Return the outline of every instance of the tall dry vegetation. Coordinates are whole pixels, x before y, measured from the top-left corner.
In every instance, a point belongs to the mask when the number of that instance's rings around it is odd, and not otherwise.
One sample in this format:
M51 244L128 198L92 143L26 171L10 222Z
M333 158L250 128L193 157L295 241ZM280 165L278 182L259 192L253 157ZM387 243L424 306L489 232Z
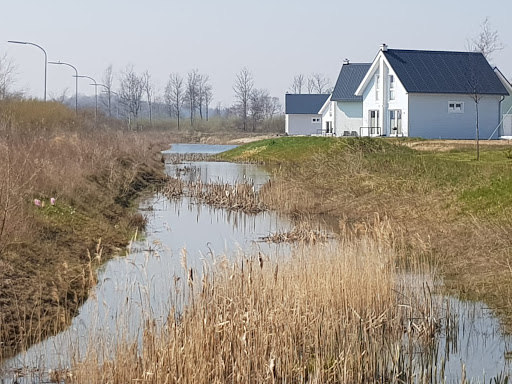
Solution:
M86 296L90 285L88 253L95 254L97 243L101 240L103 254L108 257L125 244L136 227L143 224L140 218L128 209L133 198L145 188L162 179L161 163L155 154L163 135L156 137L112 130L103 131L104 124L97 124L86 115L75 116L74 112L59 104L27 100L18 102L8 101L0 103L0 346L0 356L10 353L59 330L68 323ZM36 198L46 205L40 208L33 203ZM49 204L52 197L58 202L54 206Z
M491 160L479 163L468 161L467 149L451 153L416 152L398 140L347 139L338 141L329 149L291 167L281 166L272 183L264 187L261 194L264 203L271 208L293 213L326 213L339 218L348 225L363 233L372 230L371 221L375 214L389 218L396 232L403 232L407 241L404 247L439 261L443 274L445 287L451 292L465 298L484 301L499 314L508 330L512 330L512 303L511 254L512 242L509 234L512 228L509 193L511 163L506 161L502 148L490 149L483 154Z
M327 383L352 382L408 382L415 377L427 382L432 379L432 350L439 322L436 316L436 306L424 285L417 284L418 274L426 271L419 261L409 266L410 275L402 274L397 268L398 254L390 239L394 235L389 223L376 221L373 236L355 237L348 232L339 246L297 247L289 260L270 260L262 254L231 263L224 259L217 260L207 267L200 283L195 271L188 271L189 281L180 280L176 287L178 296L163 327L155 325L154 319L148 318L142 333L142 342L114 343L103 341L90 346L84 360L76 364L70 375L70 383L122 383L136 381L151 383L281 383L304 382ZM109 346L113 349L97 349L96 345ZM188 304L183 312L178 311L188 299ZM425 280L432 284L431 276Z

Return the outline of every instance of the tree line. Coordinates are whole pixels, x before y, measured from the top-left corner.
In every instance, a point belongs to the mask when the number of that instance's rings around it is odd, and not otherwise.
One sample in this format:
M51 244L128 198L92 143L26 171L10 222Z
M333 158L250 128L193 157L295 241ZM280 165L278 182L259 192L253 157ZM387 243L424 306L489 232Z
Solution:
M214 93L209 75L193 69L184 75L171 72L165 84L156 84L148 70L138 73L133 65L129 65L116 76L111 64L105 69L98 87L101 108L110 117L128 120L129 125L135 124L142 119L148 119L151 125L155 114L161 119L163 110L167 118L176 119L178 130L187 118L191 127L197 119L208 121L212 110L217 115L227 118L239 117L239 129L255 131L261 122L282 114L283 110L279 97L273 97L267 89L256 87L251 71L244 67L236 74L233 86L234 104L224 107L219 101L213 109ZM5 55L0 57L0 100L10 98L23 98L23 93L13 91L15 82L16 68L13 60ZM72 98L67 96L67 89L62 95L50 99L72 105Z

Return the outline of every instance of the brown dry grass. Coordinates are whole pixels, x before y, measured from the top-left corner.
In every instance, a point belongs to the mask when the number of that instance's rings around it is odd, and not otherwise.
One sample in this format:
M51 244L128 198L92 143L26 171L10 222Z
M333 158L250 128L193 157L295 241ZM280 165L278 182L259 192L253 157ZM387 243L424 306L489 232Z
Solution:
M388 218L397 232L403 233L408 243L403 245L412 253L422 254L439 263L445 279L445 286L450 292L465 298L484 301L501 317L508 329L512 331L512 240L510 236L512 222L508 216L499 213L511 208L500 204L496 212L500 215L486 215L464 211L460 202L461 191L492 184L493 178L502 179L509 175L510 163L504 162L505 156L500 151L503 143L498 143L498 151L485 154L492 159L499 157L498 162L479 165L466 160L438 161L430 153L424 157L413 154L387 153L377 154L346 146L313 156L308 162L296 163L291 167L282 166L273 181L262 189L262 201L272 209L298 214L326 213L338 217L342 225L348 225L362 234L372 230L371 222L375 215ZM450 156L468 157L467 152ZM500 195L489 197L499 203Z
M183 282L178 288L182 295L193 298L182 314L172 309L162 329L149 318L144 331L141 350L136 342L117 345L113 350L100 351L91 346L85 359L73 368L71 383L124 383L137 381L151 383L282 383L303 382L326 383L353 382L408 382L412 380L413 346L428 349L435 336L439 323L436 317L436 306L427 290L420 289L397 270L398 255L390 240L393 231L387 222L375 222L373 235L356 238L348 231L339 247L322 246L297 250L290 260L269 260L263 255L230 263L224 259L217 260L200 282ZM425 273L424 265L417 263L409 267L415 273ZM426 368L419 376L426 382L431 379ZM412 338L409 347L403 343L404 336ZM113 356L112 360L104 361L104 356ZM105 341L101 345L113 345Z

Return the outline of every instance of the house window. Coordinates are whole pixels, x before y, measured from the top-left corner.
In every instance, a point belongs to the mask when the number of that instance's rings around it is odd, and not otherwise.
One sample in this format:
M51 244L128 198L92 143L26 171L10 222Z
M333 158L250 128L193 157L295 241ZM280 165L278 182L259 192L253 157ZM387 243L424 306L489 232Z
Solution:
M390 75L389 78L389 96L390 100L394 100L395 98L395 80L393 75Z
M380 77L379 75L375 75L375 99L378 100L379 100L380 94L379 96L380 90L380 80L379 82Z
M317 117L313 117L312 119L312 123L320 123L320 121L321 119Z
M402 111L400 110L391 110L389 111L390 117L390 135L394 135L399 136L403 135L402 128Z
M464 103L460 101L449 101L448 104L448 112L451 113L464 113Z
M371 136L376 135L380 135L379 118L379 111L377 110L370 110L369 113L369 126L368 128L370 137Z

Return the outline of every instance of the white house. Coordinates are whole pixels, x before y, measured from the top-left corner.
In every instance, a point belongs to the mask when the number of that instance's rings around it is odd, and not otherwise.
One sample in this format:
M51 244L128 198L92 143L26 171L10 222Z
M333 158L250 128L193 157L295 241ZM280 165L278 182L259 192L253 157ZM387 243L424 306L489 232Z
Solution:
M335 87L329 99L325 102L320 111L325 132L330 133L336 136L358 136L363 122L363 100L362 96L356 96L355 92L372 64L370 63L351 63L347 60L345 60L340 71Z
M285 94L285 132L289 135L310 135L323 134L322 129L322 116L319 112L322 107L330 95L328 94Z
M512 85L497 67L495 67L494 70L496 74L504 86L507 91L508 91L509 95L504 97L501 105L502 117L500 128L500 138L512 139Z
M501 119L500 103L508 93L483 55L475 52L460 52L401 50L390 49L384 44L355 92L356 96L362 97L362 124L358 133L363 136L403 136L433 138L473 139L475 135L476 119L476 97L478 104L480 137L485 138L492 137L497 138L498 134L494 132Z

